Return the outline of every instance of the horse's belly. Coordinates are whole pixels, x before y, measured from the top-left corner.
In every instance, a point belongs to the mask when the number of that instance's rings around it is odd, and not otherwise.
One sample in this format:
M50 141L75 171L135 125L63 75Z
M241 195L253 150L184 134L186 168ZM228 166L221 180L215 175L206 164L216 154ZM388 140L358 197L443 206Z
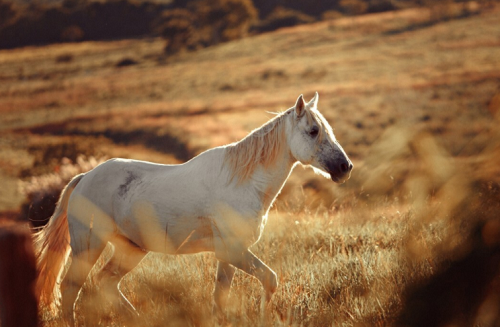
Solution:
M126 218L120 220L119 228L121 233L142 248L149 251L171 254L184 254L210 251L214 251L213 237L213 233L210 219L203 217L187 217L172 219L159 219L154 211L142 209L139 215L132 215Z
M183 254L196 253L210 251L214 251L213 234L210 218L200 217L196 217L197 222L196 227L192 229L190 233L185 237L179 237L180 235L175 235L175 230L170 233L167 230L167 235L170 239L174 241L175 253L178 254Z

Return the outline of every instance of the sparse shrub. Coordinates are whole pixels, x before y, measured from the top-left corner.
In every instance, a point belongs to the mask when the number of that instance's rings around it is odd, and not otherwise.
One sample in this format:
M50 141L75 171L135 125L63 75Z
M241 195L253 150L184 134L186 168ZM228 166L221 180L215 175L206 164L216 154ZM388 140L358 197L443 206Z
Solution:
M266 18L271 12L273 12L276 7L280 5L278 1L264 0L253 0L254 6L255 6L258 13L259 19L262 20Z
M257 12L251 0L225 0L221 2L221 8L225 14L225 20L221 27L221 33L222 41L229 41L247 36L251 25L257 18Z
M162 37L166 39L165 54L173 54L181 51L187 49L191 50L197 47L198 42L195 29L193 28L194 20L194 15L189 10L183 9L175 9L166 11L162 15L161 20L163 21L157 29L162 36Z
M0 47L6 48L29 44L35 44L56 42L60 41L63 28L72 24L66 17L66 11L59 8L49 8L39 5L33 4L0 28Z
M348 15L359 15L363 14L367 12L368 6L367 2L360 0L341 0L339 4L339 7L340 11Z
M313 0L309 1L297 0L252 0L178 0L165 3L157 2L126 0L102 1L74 0L65 0L58 6L48 6L34 2L19 9L11 3L4 0L0 0L0 48L9 48L26 45L89 40L100 40L135 37L147 35L162 35L167 41L165 52L171 54L184 50L191 50L245 37L250 32L265 32L296 25L310 23L320 18L326 20L336 19L344 15L359 15L367 13L380 12L419 5L430 7L430 21L434 22L476 14L485 2L463 4L459 13L454 0L411 0L407 1L385 0L335 0L331 1Z
M367 12L370 13L376 13L381 12L390 11L398 9L396 5L394 4L392 0L372 0L368 2Z
M429 15L429 20L428 24L433 24L448 20L466 17L480 13L481 10L488 10L485 8L483 8L475 2L469 2L449 0L438 0L434 1L428 0L420 0L419 4L426 7L430 10Z
M15 10L13 8L13 4L10 2L5 2L1 0L0 1L0 28L7 22L15 16L16 14Z
M430 8L430 22L439 22L444 20L448 20L454 16L453 0L449 0L431 1L427 0L423 2L425 3L426 7Z
M254 4L259 11L259 15L261 19L264 19L273 12L279 7L285 7L305 14L316 18L320 18L323 12L330 10L337 10L338 6L339 0L331 0L327 1L321 0L311 0L307 1L301 0L288 0L284 1L280 0L254 0Z
M61 165L57 167L53 173L33 177L28 181L20 183L20 192L25 195L27 199L21 208L20 219L26 221L30 221L33 226L37 227L45 225L50 217L54 212L57 201L62 190L71 179L77 174L88 171L104 161L104 158L97 159L93 157L86 158L85 156L79 156L75 164L65 157L62 161Z
M165 49L166 54L173 54L185 50L193 50L244 37L247 35L251 25L257 19L257 11L250 0L219 0L215 1L201 0L189 1L183 8L172 9L163 13L160 19L161 23L156 22L157 29L167 42Z
M84 34L83 30L78 26L76 25L71 25L71 26L64 28L61 34L61 40L67 42L73 42L80 41L84 38Z
M88 2L84 0L66 0L60 7L39 5L34 2L15 15L11 14L11 7L0 5L0 14L11 18L2 25L4 21L0 18L0 48L8 48L32 44L41 44L72 41L91 40L100 40L129 37L134 37L151 34L153 30L151 22L169 5L148 2L138 3L127 0L121 0L105 2Z
M251 0L218 0L214 1L208 0L200 0L190 2L189 6L195 14L197 18L197 27L199 31L202 42L208 45L216 44L244 37L247 35L251 24L257 19L257 12Z
M303 13L295 10L282 7L278 7L264 20L258 24L253 28L258 32L267 32L279 29L280 28L293 26L310 23L315 21L314 18Z
M333 20L341 18L344 16L341 12L334 10L328 10L323 13L321 17L322 20Z

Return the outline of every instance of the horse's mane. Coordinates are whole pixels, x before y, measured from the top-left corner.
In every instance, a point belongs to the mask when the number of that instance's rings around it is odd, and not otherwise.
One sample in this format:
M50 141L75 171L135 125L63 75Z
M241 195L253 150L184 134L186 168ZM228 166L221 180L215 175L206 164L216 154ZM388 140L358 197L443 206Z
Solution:
M236 178L240 182L244 181L250 178L259 164L266 168L271 166L277 159L283 148L286 144L285 125L285 121L287 114L292 113L294 108L288 110L280 113L260 127L254 130L241 140L226 147L225 160L229 167L230 171L230 180ZM310 108L304 112L310 126L313 121L327 130L327 133L331 132L331 128L322 115L314 108ZM320 128L317 140L318 145L323 140L324 136L323 128Z
M279 114L260 127L254 130L244 138L238 142L228 145L226 149L225 157L225 161L229 166L231 175L230 180L236 179L240 182L249 179L259 164L269 168L277 159L283 147L286 143L285 126L285 122L286 114L290 111L286 111Z

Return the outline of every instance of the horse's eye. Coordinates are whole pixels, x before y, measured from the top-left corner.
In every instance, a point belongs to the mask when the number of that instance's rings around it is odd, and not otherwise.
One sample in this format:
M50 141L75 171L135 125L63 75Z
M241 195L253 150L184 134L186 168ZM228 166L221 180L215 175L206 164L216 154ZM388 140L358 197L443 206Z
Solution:
M319 131L320 130L316 127L314 127L309 131L309 135L314 138L315 137L318 135Z

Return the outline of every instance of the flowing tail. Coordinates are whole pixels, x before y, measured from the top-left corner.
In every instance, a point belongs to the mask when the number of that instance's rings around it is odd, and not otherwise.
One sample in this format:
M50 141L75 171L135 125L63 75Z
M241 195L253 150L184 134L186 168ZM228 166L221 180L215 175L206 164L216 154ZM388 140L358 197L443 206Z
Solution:
M37 260L37 265L38 275L36 285L36 292L39 298L39 301L42 306L49 306L50 310L55 313L61 301L61 294L60 289L56 285L63 271L64 266L70 251L70 239L68 226L67 213L68 201L73 190L85 174L81 174L74 177L63 190L53 215L45 227L33 235L35 253Z

